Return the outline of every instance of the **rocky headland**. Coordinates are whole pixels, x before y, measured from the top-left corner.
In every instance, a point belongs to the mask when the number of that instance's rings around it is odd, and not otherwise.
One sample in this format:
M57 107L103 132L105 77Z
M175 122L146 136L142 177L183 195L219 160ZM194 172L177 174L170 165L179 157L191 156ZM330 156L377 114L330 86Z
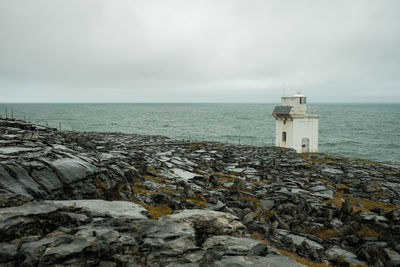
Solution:
M150 136L116 133L68 132L36 125L22 121L0 119L0 266L305 266L324 266L328 265L349 266L400 266L400 165L391 163L382 163L318 154L297 154L294 150L275 147L257 147L208 142L195 143L175 140L162 136Z

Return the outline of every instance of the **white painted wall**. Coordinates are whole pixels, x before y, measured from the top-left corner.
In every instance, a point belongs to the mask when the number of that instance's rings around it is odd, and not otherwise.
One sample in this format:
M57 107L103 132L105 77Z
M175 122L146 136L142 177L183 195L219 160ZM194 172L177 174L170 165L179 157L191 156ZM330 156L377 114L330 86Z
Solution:
M300 114L305 115L307 109L306 104L300 104L300 97L282 97L281 100L281 105L286 106L292 106L292 113L295 114Z
M309 152L318 152L318 118L310 118L306 117L301 119L293 119L293 133L294 131L293 140L293 144L292 148L294 148L298 153L302 153L302 142L303 138L309 138Z
M285 147L292 147L293 145L293 121L291 120L286 120L286 122L285 124L283 120L276 120L276 146ZM286 132L286 143L283 143L282 140L282 132Z
M295 118L292 120L287 120L285 125L284 120L276 120L276 146L291 148L294 148L298 153L302 153L302 142L303 138L309 138L309 152L318 152L318 126L319 120L316 118L302 117L304 118ZM282 132L286 132L286 143L282 143Z

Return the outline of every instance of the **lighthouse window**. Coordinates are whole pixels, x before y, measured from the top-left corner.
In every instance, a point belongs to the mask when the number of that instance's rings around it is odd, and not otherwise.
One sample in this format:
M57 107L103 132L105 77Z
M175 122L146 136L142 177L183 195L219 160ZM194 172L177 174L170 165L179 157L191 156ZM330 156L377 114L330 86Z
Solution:
M286 132L282 132L282 142L286 142Z
M300 100L300 104L306 104L306 98L305 97L301 97Z

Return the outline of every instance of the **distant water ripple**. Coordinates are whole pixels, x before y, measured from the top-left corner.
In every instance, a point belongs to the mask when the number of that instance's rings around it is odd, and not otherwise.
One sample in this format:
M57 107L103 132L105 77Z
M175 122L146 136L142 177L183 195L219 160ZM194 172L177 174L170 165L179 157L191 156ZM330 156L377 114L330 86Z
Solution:
M113 131L131 133L163 135L178 139L205 140L258 145L271 145L275 138L275 120L271 114L275 104L0 104L0 115L5 116L5 108L13 109L15 117L54 127L58 127L60 121L63 130L87 131ZM400 104L318 104L313 106L320 108L319 147L320 152L343 156L375 160L400 162Z

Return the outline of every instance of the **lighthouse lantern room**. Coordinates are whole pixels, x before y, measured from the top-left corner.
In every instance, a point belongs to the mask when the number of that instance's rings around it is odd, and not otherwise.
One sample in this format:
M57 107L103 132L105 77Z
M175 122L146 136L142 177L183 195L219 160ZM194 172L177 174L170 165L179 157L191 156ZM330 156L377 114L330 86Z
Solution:
M290 97L281 97L281 105L275 107L273 114L276 120L276 146L291 148L295 149L298 153L314 152L318 152L318 133L319 113L312 109L307 110L306 101L306 97L301 92L297 92L296 94Z

